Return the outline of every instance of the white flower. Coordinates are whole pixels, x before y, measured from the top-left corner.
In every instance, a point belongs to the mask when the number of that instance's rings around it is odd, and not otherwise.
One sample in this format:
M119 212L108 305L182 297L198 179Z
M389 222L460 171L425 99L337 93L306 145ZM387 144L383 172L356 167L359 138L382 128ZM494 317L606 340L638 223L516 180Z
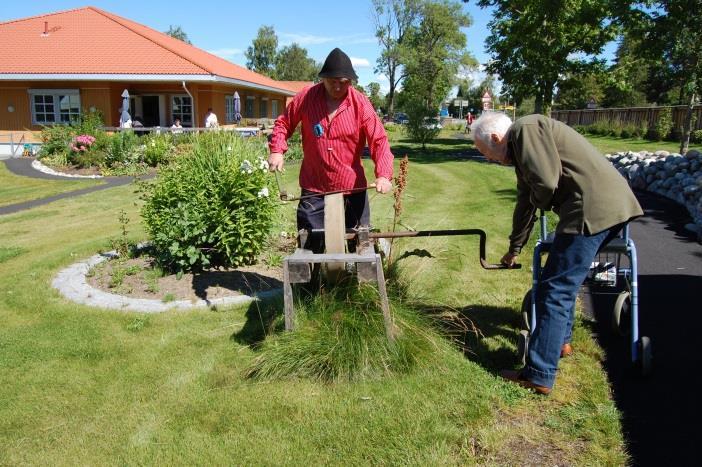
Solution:
M258 161L259 165L259 169L263 171L267 171L269 169L269 165L267 161L261 158L260 157Z
M228 146L227 149L227 151L231 152L232 151L232 147L230 146Z
M253 170L253 166L252 165L248 160L244 160L241 165L240 167L241 173L244 173L251 174Z
M269 192L268 187L264 187L258 192L258 196L259 198L263 197L267 197L269 196Z

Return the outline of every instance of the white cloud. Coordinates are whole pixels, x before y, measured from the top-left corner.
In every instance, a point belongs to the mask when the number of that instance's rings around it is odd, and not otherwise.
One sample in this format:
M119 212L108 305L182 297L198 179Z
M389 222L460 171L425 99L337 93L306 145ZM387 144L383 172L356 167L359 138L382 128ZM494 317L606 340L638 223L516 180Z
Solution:
M350 57L352 65L355 67L362 68L367 68L371 66L368 60L364 58Z
M284 46L296 43L301 46L317 45L321 44L332 43L357 44L368 43L374 43L378 41L373 37L362 34L339 36L321 36L310 34L286 33L279 33L280 39L281 37L280 45Z
M225 59L230 59L243 53L242 49L234 48L220 48L222 49L208 50L209 53L213 54Z

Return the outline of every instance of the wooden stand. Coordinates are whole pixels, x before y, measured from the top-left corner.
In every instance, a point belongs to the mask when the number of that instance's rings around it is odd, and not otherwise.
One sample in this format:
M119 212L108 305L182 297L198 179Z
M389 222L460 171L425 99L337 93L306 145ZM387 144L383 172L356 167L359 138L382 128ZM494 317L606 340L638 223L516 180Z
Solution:
M285 329L289 331L294 329L294 306L292 284L310 282L312 275L312 264L325 264L328 282L336 283L345 272L345 263L355 263L359 282L377 282L386 334L389 341L394 341L395 329L390 310L385 281L381 256L376 253L367 228L360 229L357 235L356 253L345 253L346 241L345 220L342 194L325 196L325 236L326 254L316 254L299 246L294 253L283 260L284 302ZM305 245L309 232L302 230L298 233L299 245Z

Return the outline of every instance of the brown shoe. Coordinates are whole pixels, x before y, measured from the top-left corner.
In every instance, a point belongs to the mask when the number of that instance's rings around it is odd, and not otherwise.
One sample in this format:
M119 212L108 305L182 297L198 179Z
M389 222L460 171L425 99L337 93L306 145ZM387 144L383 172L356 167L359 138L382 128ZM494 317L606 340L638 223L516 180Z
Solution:
M571 356L573 353L573 349L570 343L566 343L562 345L561 350L560 357L562 358Z
M527 380L522 378L520 371L512 370L503 370L500 372L500 376L505 379L513 382L523 387L533 391L541 395L548 395L551 393L552 389L548 387L544 386L537 385Z

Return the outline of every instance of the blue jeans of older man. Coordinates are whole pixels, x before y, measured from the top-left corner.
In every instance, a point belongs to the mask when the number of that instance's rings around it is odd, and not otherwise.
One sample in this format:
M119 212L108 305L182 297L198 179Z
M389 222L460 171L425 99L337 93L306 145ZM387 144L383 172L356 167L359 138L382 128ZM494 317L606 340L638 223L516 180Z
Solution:
M536 326L530 337L526 365L520 374L522 378L540 386L553 387L560 357L561 345L569 341L572 333L574 304L580 287L585 279L596 254L605 245L621 230L621 224L593 235L583 235L556 233L536 289Z

